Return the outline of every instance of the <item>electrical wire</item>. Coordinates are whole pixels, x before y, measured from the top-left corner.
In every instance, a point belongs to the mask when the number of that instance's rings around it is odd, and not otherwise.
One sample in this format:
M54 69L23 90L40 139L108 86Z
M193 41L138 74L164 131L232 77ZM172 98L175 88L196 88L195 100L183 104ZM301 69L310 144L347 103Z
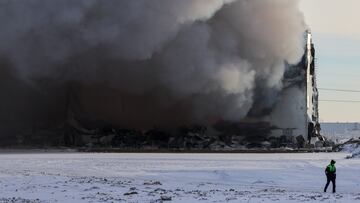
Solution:
M355 90L343 89L339 89L325 88L318 88L318 90L330 91L343 92L347 92L360 93L360 90Z
M330 102L345 103L360 103L360 100L330 100L324 99L326 100L318 100L321 102Z
M318 90L328 91L341 92L358 93L360 93L360 90L356 90L352 89L353 90L347 89L342 89L326 88L318 88ZM328 99L323 99L318 101L323 102L328 102L345 103L360 103L360 100L344 100Z

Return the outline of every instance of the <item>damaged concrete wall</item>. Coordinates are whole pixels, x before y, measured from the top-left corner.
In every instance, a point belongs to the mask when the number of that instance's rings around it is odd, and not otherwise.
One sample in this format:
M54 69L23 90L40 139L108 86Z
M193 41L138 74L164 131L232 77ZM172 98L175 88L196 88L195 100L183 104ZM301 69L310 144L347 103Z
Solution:
M309 144L313 144L320 139L324 139L320 134L318 106L318 93L316 81L315 60L315 48L312 39L312 35L310 31L307 31L306 36L306 50L301 62L296 66L294 66L287 71L284 76L284 88L282 92L274 110L267 119L271 123L279 128L273 131L273 136L281 136L285 134L292 138L293 142L297 142L296 137L301 136Z

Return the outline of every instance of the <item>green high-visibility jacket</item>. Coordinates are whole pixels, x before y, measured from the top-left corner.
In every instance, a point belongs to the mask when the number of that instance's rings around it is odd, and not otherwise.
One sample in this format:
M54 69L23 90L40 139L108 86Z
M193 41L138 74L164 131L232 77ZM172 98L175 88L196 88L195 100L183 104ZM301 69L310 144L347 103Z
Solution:
M326 168L325 173L328 175L334 175L336 173L336 169L335 165L333 165L329 164Z

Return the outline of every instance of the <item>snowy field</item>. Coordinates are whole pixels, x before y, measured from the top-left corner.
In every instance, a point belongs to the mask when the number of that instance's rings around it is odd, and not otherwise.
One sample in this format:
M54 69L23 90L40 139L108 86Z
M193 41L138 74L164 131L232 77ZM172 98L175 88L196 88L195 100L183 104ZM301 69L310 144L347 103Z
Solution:
M116 154L94 153L3 153L0 156L0 202L32 203L43 202L181 202L189 203L194 202L360 202L360 159L345 159L347 154L343 153L274 154L158 154L122 153ZM324 168L328 163L330 159L335 159L337 163L337 194L331 194L331 184L327 194L322 191L325 183Z

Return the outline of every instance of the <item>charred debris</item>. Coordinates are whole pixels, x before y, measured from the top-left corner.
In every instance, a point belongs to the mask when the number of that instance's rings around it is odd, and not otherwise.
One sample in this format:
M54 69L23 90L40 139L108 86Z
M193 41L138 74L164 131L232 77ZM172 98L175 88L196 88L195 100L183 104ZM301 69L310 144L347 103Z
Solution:
M272 148L287 147L296 148L304 146L298 146L293 143L291 138L285 136L277 137L270 136L271 132L275 127L266 122L252 123L237 123L220 121L210 127L199 125L183 126L173 130L166 130L159 128L154 128L146 131L142 131L134 129L117 128L113 126L106 126L94 129L87 129L79 125L72 123L66 126L66 130L61 129L55 130L39 130L35 133L24 134L17 137L18 144L23 146L52 147L64 146L67 147L110 148L133 149L167 149L190 150L212 150L260 148Z
M232 122L220 121L210 127L199 125L184 126L171 130L166 130L159 128L154 128L146 131L142 131L134 129L119 128L112 126L105 126L94 129L87 129L77 123L68 123L66 127L52 130L48 130L40 129L35 132L30 132L17 137L18 146L39 147L64 147L88 149L96 148L101 149L140 150L196 150L216 151L219 150L238 150L255 149L264 150L280 148L287 149L295 149L321 147L330 147L334 144L326 140L319 145L318 141L316 145L309 145L302 136L297 136L294 143L294 137L286 135L278 136L271 136L272 130L280 130L276 126L272 126L267 122L240 122L236 123Z

